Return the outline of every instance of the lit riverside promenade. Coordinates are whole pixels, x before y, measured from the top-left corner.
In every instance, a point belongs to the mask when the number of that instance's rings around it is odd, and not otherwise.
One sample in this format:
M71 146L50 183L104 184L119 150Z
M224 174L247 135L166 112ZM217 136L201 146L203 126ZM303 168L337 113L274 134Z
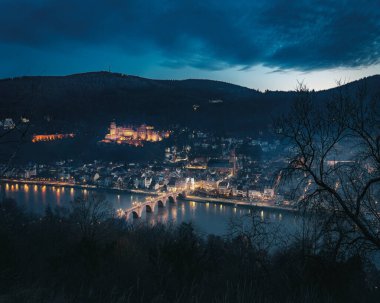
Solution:
M175 203L179 200L190 201L202 203L207 203L224 204L229 205L236 208L237 206L244 207L273 210L292 212L296 212L297 210L293 208L277 206L273 205L268 202L252 202L229 199L219 198L201 197L189 195L185 191L178 192L174 192L176 191L167 193L154 197L147 197L145 202L133 202L133 206L125 210L119 209L117 211L117 216L121 217L130 218L131 213L134 219L141 218L144 210L148 213L153 213L157 207L166 207L168 203Z

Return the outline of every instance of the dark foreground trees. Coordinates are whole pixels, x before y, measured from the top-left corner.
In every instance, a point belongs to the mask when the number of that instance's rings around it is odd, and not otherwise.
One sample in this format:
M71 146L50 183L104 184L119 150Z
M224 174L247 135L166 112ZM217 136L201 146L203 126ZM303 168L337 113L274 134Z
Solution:
M24 120L13 122L13 120L10 120L9 125L5 126L2 125L3 121L0 121L0 160L2 164L0 167L0 177L4 177L7 173L9 168L14 161L23 143L24 144L28 134L29 126L29 120Z
M263 246L255 245L257 231L262 230L256 225L249 231L239 233L237 228L232 237L224 239L216 236L200 237L189 223L177 227L136 225L132 226L116 218L100 218L106 209L104 204L94 198L81 205L73 204L73 212L56 212L48 209L45 215L37 218L26 215L19 210L14 201L7 200L0 202L0 302L178 302L379 302L379 272L358 254L338 262L322 252L316 253L303 244L308 241L303 237L302 245L296 240L271 252ZM97 228L88 228L96 224Z
M314 94L301 84L298 90L298 98L288 115L277 121L276 130L290 145L289 164L284 174L296 190L300 205L309 210L324 212L326 231L333 240L337 250L346 249L354 245L376 250L380 250L380 92L376 95L368 95L364 86L359 88L355 91L348 91L343 88L337 89L335 95L326 101L314 100Z

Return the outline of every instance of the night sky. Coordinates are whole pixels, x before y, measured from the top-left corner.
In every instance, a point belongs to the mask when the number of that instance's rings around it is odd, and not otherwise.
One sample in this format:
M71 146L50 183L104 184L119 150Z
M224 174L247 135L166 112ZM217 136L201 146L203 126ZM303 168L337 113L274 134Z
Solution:
M220 80L263 90L292 90L298 81L305 81L311 88L322 89L334 86L336 80L351 81L367 76L380 73L380 0L291 1L287 0L245 1L204 0L200 1L180 0L103 0L0 0L0 78L24 75L63 75L89 71L108 70L151 78L168 79L204 78Z

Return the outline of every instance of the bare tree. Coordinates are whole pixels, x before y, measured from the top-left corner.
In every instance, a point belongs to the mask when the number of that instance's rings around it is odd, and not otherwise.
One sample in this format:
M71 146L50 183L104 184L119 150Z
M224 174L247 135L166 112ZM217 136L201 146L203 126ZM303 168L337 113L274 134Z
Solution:
M279 226L273 224L266 219L263 212L255 208L250 209L248 213L244 215L231 218L228 223L228 232L227 236L232 239L239 238L245 241L248 245L248 246L253 248L257 251L269 251L277 245L284 244L281 240L281 234L280 236Z
M94 193L91 193L85 196L78 197L71 203L70 214L71 218L79 227L82 237L92 239L96 236L100 226L102 224L108 219L114 215L112 208L108 202L103 195L98 194ZM105 229L103 227L99 229Z
M33 78L31 81L30 91L26 89L25 99L22 103L26 101L29 105L28 108L20 107L10 99L8 103L0 104L0 119L9 118L12 124L7 126L3 125L0 126L0 162L2 165L0 168L0 178L2 178L8 171L22 146L28 139L30 124L29 120L34 110L34 105L38 99L41 91L42 83L40 78Z
M22 145L26 140L29 128L29 122L20 120L8 129L4 128L0 129L0 144L1 150L0 155L0 159L4 163L0 170L0 178L4 176L11 166L11 165Z
M301 82L297 90L297 98L288 115L281 118L276 122L276 130L290 145L288 164L285 170L286 180L290 181L298 195L299 206L323 212L330 227L332 222L343 222L352 244L363 240L375 247L380 248L380 210L378 205L380 196L380 114L378 97L368 96L365 87L361 87L354 93L340 85L333 97L326 101L314 100L314 94Z

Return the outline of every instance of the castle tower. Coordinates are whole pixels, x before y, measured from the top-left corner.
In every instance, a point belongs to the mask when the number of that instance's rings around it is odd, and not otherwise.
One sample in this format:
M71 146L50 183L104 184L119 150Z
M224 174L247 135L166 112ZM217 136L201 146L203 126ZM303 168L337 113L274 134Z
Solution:
M235 176L237 172L237 161L236 152L234 148L231 152L230 157L230 158L229 162L233 164L233 176Z
M112 136L116 135L116 124L115 122L111 122L109 130L110 130L110 135L114 135Z

